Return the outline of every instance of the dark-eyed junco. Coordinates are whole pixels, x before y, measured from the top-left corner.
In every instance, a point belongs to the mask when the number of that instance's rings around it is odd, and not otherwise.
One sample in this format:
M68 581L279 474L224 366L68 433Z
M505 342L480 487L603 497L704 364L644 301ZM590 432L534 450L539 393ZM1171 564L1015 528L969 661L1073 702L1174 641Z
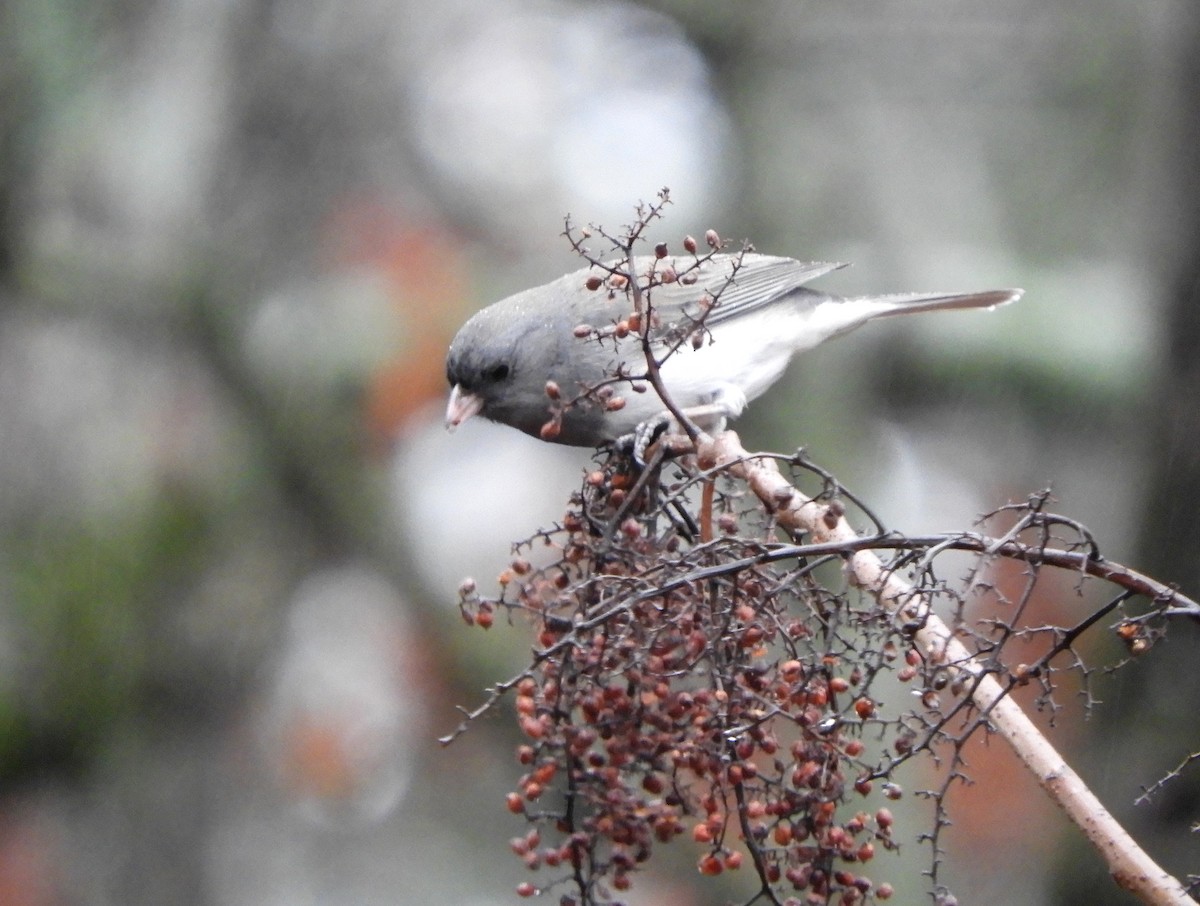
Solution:
M648 334L667 394L698 426L711 431L737 415L781 376L792 356L878 317L945 309L989 309L1017 300L1023 291L1012 289L967 293L918 293L842 298L806 288L804 284L843 265L803 262L753 253L722 254L708 256L638 257L625 264L587 267L542 286L519 292L476 313L459 331L448 350L447 375L452 388L445 421L451 429L477 414L551 441L580 446L596 446L629 435L645 423L663 417L665 404L647 385L647 360L635 317L628 278L638 279L651 312Z

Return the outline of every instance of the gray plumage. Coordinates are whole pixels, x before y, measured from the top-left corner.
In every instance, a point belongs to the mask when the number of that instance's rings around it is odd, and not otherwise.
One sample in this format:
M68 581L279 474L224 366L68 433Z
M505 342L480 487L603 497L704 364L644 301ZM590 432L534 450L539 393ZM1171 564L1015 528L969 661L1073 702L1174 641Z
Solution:
M714 255L692 274L694 282L679 281L653 286L648 296L658 319L652 334L656 358L677 347L662 365L663 382L677 407L695 412L698 423L709 430L737 415L781 376L792 356L878 317L943 309L992 308L1019 299L1022 290L1000 290L972 293L921 293L842 298L809 289L804 284L843 265L746 253L735 273L736 255ZM610 327L630 314L633 305L627 293L586 288L589 276L607 276L600 268L587 268L504 299L473 315L452 340L447 359L447 377L453 389L446 420L452 428L476 413L538 437L551 415L552 400L546 394L546 381L556 382L566 400L618 373L643 375L647 366L639 338L632 334L618 341ZM661 416L665 408L652 390L635 393L626 381L612 388L626 403L619 411L607 411L600 401L584 401L564 412L555 442L592 447L630 433L642 422ZM660 270L673 259L636 258L633 269L641 281L653 265ZM605 339L576 337L579 324L610 331ZM699 348L692 348L696 325L703 316L706 298L717 300L703 321ZM672 263L684 275L695 259L681 255Z

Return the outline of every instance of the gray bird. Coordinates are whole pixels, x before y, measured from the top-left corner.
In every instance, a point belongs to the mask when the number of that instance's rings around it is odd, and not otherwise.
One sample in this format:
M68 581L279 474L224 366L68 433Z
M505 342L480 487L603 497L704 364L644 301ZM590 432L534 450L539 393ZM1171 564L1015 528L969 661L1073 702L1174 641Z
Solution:
M806 282L843 266L749 253L742 255L716 254L706 259L637 257L632 271L649 291L646 296L655 315L649 335L668 396L703 430L718 430L778 380L793 356L879 317L945 309L991 309L1019 299L1023 290L1012 289L967 293L920 293L843 298L806 288ZM595 446L619 440L665 417L665 404L646 384L646 355L636 330L618 338L618 326L634 309L629 293L602 268L591 267L510 296L478 312L463 325L449 347L446 373L452 389L445 417L451 429L477 414L547 440L578 446Z

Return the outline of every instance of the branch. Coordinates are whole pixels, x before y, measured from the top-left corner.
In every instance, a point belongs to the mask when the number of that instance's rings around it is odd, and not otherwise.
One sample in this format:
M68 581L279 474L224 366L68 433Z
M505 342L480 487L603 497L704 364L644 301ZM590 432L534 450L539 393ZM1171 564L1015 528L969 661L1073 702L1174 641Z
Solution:
M970 653L932 609L929 597L915 590L892 571L870 550L859 550L846 556L846 565L857 585L874 593L889 612L919 627L914 636L927 660L968 680L970 698L1046 791L1102 854L1116 883L1149 904L1196 905L1179 881L1158 866L1122 827L1059 754L997 680ZM780 526L793 534L808 533L814 543L853 544L858 538L837 507L811 500L791 485L771 459L751 457L741 446L737 435L728 431L714 439L702 436L697 452L701 468L722 468L744 481L775 516ZM1126 588L1132 572L1121 568L1097 574ZM1106 563L1075 553L1070 565L1085 569ZM1163 595L1177 594L1154 582ZM1196 606L1185 598L1185 608Z

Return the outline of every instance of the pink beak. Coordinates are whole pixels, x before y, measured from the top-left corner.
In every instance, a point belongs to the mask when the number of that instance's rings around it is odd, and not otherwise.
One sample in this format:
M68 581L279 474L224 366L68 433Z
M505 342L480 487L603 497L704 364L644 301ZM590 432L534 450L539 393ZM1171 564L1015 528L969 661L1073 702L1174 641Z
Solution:
M483 405L483 399L478 395L463 391L460 385L455 385L452 389L446 411L446 428L452 431L464 422L479 413Z

